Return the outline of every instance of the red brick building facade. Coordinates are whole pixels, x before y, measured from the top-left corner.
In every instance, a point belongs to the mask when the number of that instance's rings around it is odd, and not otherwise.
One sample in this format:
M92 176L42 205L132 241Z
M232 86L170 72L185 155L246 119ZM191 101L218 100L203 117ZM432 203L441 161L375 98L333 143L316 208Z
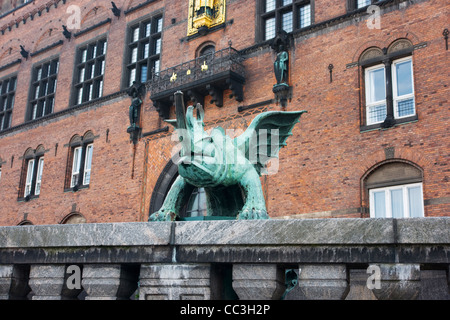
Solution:
M260 177L270 218L382 217L449 216L450 208L449 68L447 37L449 7L444 0L411 1L387 0L377 2L369 9L370 1L335 0L211 1L211 16L224 18L216 24L191 30L196 1L154 0L117 0L112 7L111 1L86 1L36 0L3 7L0 21L0 225L147 221L149 214L158 209L177 172L170 162L173 147L172 128L162 120L175 117L167 92L181 89L190 102L199 101L204 104L206 129L220 126L226 129L244 130L258 113L271 110L306 110L279 156L279 172ZM287 32L288 74L289 95L285 106L275 98L272 88L276 82L273 70L276 53L272 45L277 32L283 29ZM130 140L128 111L132 100L127 91L134 79L145 83L139 122L140 128L135 143ZM220 79L213 66L220 63L219 54L238 66L240 71ZM206 82L191 80L185 70L199 71L201 66L207 64L211 73Z

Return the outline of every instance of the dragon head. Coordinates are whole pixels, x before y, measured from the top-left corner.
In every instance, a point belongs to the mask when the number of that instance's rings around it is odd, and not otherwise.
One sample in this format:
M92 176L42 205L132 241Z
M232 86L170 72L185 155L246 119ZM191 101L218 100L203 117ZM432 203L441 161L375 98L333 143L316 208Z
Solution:
M178 91L175 94L176 120L165 120L175 126L181 148L177 162L178 166L179 174L189 181L196 185L213 185L217 174L221 171L220 162L217 158L221 155L217 151L217 146L210 135L204 129L204 108L199 103L195 106L189 106L185 112L182 92ZM196 118L194 115L194 109L196 109Z

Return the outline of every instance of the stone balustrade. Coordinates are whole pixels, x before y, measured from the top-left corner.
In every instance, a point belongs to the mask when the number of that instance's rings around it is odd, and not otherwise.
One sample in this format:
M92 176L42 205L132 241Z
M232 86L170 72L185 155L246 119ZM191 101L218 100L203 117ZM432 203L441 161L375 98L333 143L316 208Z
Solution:
M436 218L384 219L311 219L236 221L206 221L55 225L0 227L0 299L92 299L169 299L173 300L232 299L353 299L449 299L450 231L450 218ZM298 277L287 284L286 270L293 270Z

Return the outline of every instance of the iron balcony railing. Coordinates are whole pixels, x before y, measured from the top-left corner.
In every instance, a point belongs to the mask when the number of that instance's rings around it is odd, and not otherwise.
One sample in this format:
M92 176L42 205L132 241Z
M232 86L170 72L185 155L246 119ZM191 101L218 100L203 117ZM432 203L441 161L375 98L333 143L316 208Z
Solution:
M208 80L224 73L231 72L245 79L245 70L242 63L243 59L238 51L231 47L224 49L214 52L166 69L157 72L153 72L149 85L152 95L156 95L166 91L172 91L181 87L188 87L192 84Z

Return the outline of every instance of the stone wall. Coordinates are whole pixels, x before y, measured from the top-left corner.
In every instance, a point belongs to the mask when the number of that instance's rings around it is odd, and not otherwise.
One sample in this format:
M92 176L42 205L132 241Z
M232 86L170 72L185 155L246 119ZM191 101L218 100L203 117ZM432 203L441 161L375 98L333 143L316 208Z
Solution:
M161 70L192 60L205 44L214 44L217 50L228 48L229 43L242 54L245 73L244 100L239 102L230 97L232 90L225 90L223 108L211 103L211 96L206 96L204 102L206 129L220 126L225 129L244 130L259 113L270 110L281 110L281 104L276 102L272 89L275 82L273 65L276 55L267 42L258 39L262 23L258 13L257 1L228 0L225 26L207 35L186 39L189 1L171 0L115 0L122 16L116 17L111 10L111 0L87 0L70 1L54 0L35 0L0 18L0 80L17 76L17 82L11 128L0 133L0 225L7 226L29 223L37 225L65 223L74 212L83 216L88 223L107 223L148 221L153 193L160 192L158 182L177 142L171 140L173 129L158 131L166 127L153 104L150 90L145 93L141 113L142 138L136 145L130 144L128 110L131 100L125 92L131 27L147 18L163 15ZM381 29L367 28L369 16L364 9L356 12L346 10L347 1L338 0L313 1L313 26L293 32L292 46L289 51L289 84L292 88L292 96L285 110L308 110L280 153L279 173L261 178L269 217L335 218L368 217L368 203L364 199L363 177L373 168L387 161L411 162L423 172L424 216L449 216L450 208L448 111L448 56L442 31L448 27L448 1L408 0L381 1ZM364 51L372 47L387 48L398 39L408 39L413 45L414 82L417 120L384 130L361 130L365 112L364 71L357 61ZM108 44L104 78L103 97L78 106L73 105L77 72L75 60L79 47L101 38L107 38ZM60 61L53 114L31 121L26 120L30 104L30 87L34 67L57 57ZM66 173L70 168L70 140L76 135L82 136L89 131L95 136L90 186L76 191L65 190ZM45 161L40 195L24 202L23 192L19 193L21 178L25 170L24 152L39 147L45 148ZM71 39L64 38L62 26L72 23L71 5L80 8L81 23L78 29L69 28L72 33ZM26 60L20 53L21 46L31 54ZM3 1L9 9L21 1ZM334 65L331 82L328 66Z
M346 299L449 299L448 275L450 262L450 218L436 218L386 219L313 219L271 220L88 224L0 227L0 299L168 299L172 300L201 299Z

